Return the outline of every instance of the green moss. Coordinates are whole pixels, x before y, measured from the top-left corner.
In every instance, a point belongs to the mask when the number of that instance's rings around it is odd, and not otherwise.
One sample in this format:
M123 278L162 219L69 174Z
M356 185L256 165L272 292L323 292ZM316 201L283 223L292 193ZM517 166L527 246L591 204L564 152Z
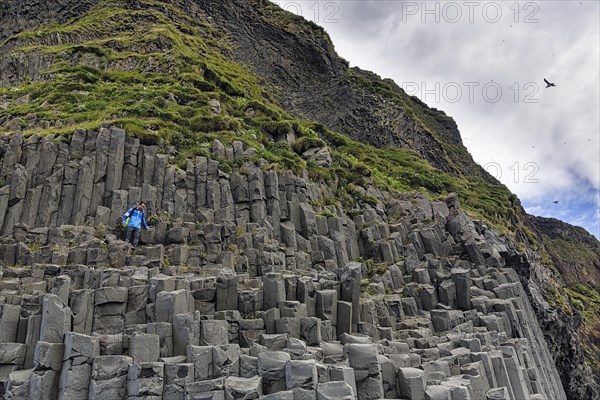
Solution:
M388 265L384 262L377 262L371 259L365 261L366 263L368 276L370 281L373 276L378 275L382 276L387 270L388 269Z
M209 133L214 132L233 130L236 130L240 128L240 122L232 118L222 116L218 116L201 116L193 118L190 122L190 127L192 131Z
M306 167L310 180L316 182L334 183L337 179L337 177L333 175L332 170L321 166L312 161L306 161Z
M301 154L308 150L312 148L321 148L326 146L326 143L322 140L316 137L306 136L300 138L296 141L292 147L296 153Z
M335 214L328 210L325 210L319 213L319 215L326 217L330 217L334 218L337 217L336 214Z
M600 367L600 292L589 286L581 284L577 284L570 288L566 288L565 291L569 297L571 303L581 314L583 318L583 332L586 334L581 336L584 343L583 349L586 362L593 367Z
M40 244L36 243L33 243L29 245L29 250L32 251L37 251L41 249L41 248Z
M292 123L289 121L280 121L282 122L274 121L270 121L265 123L261 124L261 130L267 134L272 135L270 136L276 137L286 135L292 133L293 131Z
M258 3L263 7L259 8L264 12L263 16L263 20L268 23L272 24L290 33L297 35L307 34L312 37L321 39L332 45L331 41L324 29L315 23L293 13L284 10L276 4L266 0L252 0L257 3Z
M267 105L260 101L255 100L251 100L245 104L244 111L252 110L256 113L261 114L269 120L278 121L281 117L281 111L274 108L274 107Z
M588 325L594 325L594 323L600 321L600 292L589 286L581 284L578 284L571 288L565 288L565 292L573 304L579 305L583 312L584 322ZM600 332L597 332L597 333L600 338Z
M555 307L560 307L563 311L569 315L572 315L572 310L567 302L565 294L560 292L553 286L547 286L547 290L549 294L548 301L549 304Z
M593 260L596 256L593 249L587 246L583 246L579 243L558 238L550 239L552 238L546 238L545 243L551 254L551 256L557 258L562 263L569 263L578 262L585 263L590 261L588 260Z

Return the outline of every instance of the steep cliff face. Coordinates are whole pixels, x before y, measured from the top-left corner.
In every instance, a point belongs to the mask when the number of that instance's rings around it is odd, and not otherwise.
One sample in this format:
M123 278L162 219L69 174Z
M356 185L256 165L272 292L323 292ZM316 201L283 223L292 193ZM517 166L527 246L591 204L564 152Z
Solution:
M538 307L538 318L541 324L548 327L547 341L557 356L557 366L562 371L577 371L568 375L572 377L568 390L581 398L598 396L590 391L584 383L589 375L583 371L581 360L583 356L591 368L596 382L600 382L600 294L599 290L600 274L600 245L597 239L580 227L575 227L555 219L536 217L530 217L530 222L538 235L546 265L550 265L558 271L551 279L558 279L559 290L553 289L548 297L553 306L549 309L544 307ZM579 339L583 344L583 351L577 348L569 332L578 332ZM556 286L549 284L550 288Z
M15 34L20 32L34 30L39 26L54 23L64 23L70 19L85 14L92 6L101 0L31 0L27 1L11 0L3 0L0 6L0 43Z
M588 285L597 289L600 289L600 244L595 237L580 227L575 227L558 220L550 218L534 217L529 220L542 237L544 244L553 264L565 278L570 285L581 284Z
M348 63L337 55L331 41L322 28L300 18L296 18L264 0L253 1L207 2L199 4L218 26L231 33L234 57L238 62L252 66L259 74L276 87L281 105L292 114L323 123L334 130L376 147L397 146L413 149L436 167L446 172L480 176L491 182L496 181L473 161L471 156L464 147L455 122L441 111L431 109L415 98L409 96L392 81L382 79L375 74L355 68L349 70Z
M438 198L457 191L465 211L517 237L508 254L502 254L503 266L514 268L537 316L569 398L586 399L597 395L589 368L583 365L578 329L582 314L587 322L600 305L597 301L598 241L568 227L538 219L528 220L516 197L472 161L451 118L406 95L398 86L367 71L352 69L336 53L325 31L264 1L109 1L74 2L1 2L0 37L7 40L0 45L0 129L11 133L3 139L0 205L2 234L15 238L8 252L13 263L97 263L113 263L99 241L74 252L50 248L54 237L48 232L42 252L17 243L38 234L35 227L71 225L111 225L123 206L141 196L150 200L153 208L187 220L207 217L196 209L207 206L205 192L191 193L191 182L199 182L196 155L221 163L219 174L209 162L213 180L209 202L222 218L253 210L251 202L237 207L229 198L245 192L245 185L226 175L234 171L243 176L255 168L290 172L302 203L308 195L318 213L354 215L367 209L379 215L386 210L388 223L405 211L405 206L388 207L398 199L388 193L419 190ZM382 255L370 241L380 242L372 231L364 236L365 248L357 255L369 261ZM273 230L304 226L295 211L271 224ZM593 347L598 326L585 322L584 338ZM472 259L472 254L456 242L455 257ZM330 241L317 238L311 246L331 252ZM99 128L110 125L126 129L114 137ZM163 235L155 244L167 244L186 231L174 230L172 240ZM587 361L597 358L598 348L587 346ZM143 262L131 253L126 265ZM581 276L590 287L573 286ZM478 221L477 235L486 237L486 231ZM172 247L172 257L182 257L178 246ZM194 253L192 259L206 265L206 259ZM114 164L124 150L122 169ZM438 235L446 235L447 227L437 227ZM110 241L111 250L121 249L116 241ZM216 138L227 145L222 148L212 142ZM419 213L406 204L407 214ZM298 240L307 247L308 235ZM537 330L526 337L541 337ZM228 206L214 208L214 201ZM181 227L166 224L161 229ZM336 203L335 209L321 206ZM417 255L422 263L426 253ZM49 21L61 24L39 25Z
M597 386L591 379L598 379L597 360L597 335L595 334L599 304L593 296L580 296L570 289L555 289L561 286L567 286L563 276L554 270L553 264L541 260L538 252L527 250L522 256L517 259L512 260L513 267L517 272L526 291L548 346L552 354L568 398L594 398L598 396ZM575 300L574 293L585 302L588 309L588 321L582 327L582 319L583 311L582 307L576 307L569 302Z

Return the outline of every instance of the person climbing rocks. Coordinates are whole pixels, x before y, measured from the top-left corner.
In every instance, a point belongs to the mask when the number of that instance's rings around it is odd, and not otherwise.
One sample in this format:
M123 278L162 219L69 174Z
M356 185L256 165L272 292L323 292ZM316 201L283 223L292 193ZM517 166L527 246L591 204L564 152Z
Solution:
M144 211L146 207L144 201L140 201L138 205L128 210L123 217L122 221L122 225L126 228L125 241L134 245L132 246L137 246L139 241L141 229L147 230L148 226L146 222L145 215Z

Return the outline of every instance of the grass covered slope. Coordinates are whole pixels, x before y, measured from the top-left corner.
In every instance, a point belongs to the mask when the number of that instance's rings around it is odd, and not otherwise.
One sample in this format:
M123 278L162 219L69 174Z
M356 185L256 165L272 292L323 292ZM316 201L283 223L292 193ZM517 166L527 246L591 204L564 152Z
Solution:
M201 118L209 114L208 100L222 93L232 99L269 97L257 80L238 65L227 60L223 54L227 51L226 38L207 24L190 18L183 11L167 3L143 2L103 1L84 15L66 24L41 27L33 32L25 32L8 39L3 46L15 60L24 59L26 65L36 61L43 66L32 76L14 60L19 87L5 88L4 93L10 97L21 92L30 94L32 102L6 111L22 116L34 112L39 119L49 122L48 131L65 132L74 129L55 126L66 120L70 126L86 123L88 128L99 121L108 120L125 124L135 132L154 132L164 137L170 137L175 131L204 129ZM210 128L216 129L222 127L215 122ZM237 108L236 104L229 103L229 107ZM220 125L227 127L228 120Z

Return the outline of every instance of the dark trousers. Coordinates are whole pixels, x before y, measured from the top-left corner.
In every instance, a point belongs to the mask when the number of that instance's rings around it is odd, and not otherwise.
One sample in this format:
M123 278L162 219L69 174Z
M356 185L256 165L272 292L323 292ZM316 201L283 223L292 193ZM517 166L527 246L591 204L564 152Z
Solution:
M134 227L128 226L126 229L126 234L125 241L129 243L130 242L134 245L132 246L137 246L139 241L140 235L140 229Z

